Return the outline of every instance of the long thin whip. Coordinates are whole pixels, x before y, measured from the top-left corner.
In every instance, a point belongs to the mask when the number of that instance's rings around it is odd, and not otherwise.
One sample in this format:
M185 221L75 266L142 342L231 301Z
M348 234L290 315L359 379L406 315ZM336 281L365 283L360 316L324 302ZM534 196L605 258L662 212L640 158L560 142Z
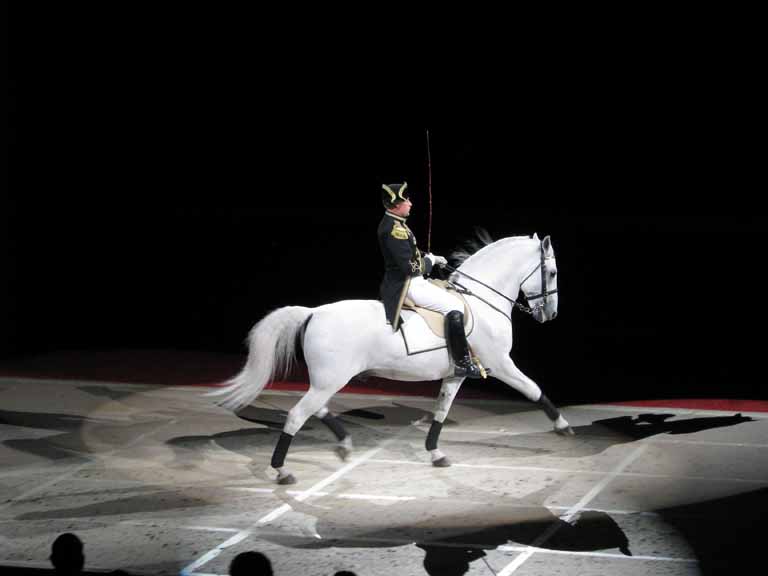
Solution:
M429 131L426 130L427 151L428 165L428 191L429 205L428 228L427 253L431 253L431 241L432 219L432 203L431 180L431 155L430 148Z

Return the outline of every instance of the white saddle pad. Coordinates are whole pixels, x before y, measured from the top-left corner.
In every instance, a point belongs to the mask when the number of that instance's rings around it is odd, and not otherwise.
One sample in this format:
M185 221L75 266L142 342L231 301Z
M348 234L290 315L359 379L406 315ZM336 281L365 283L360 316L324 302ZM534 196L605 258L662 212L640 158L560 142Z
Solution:
M408 310L401 310L401 316L402 320L399 329L405 344L407 354L412 355L447 348L446 339L438 336L431 330L424 318L414 311ZM467 307L468 313L468 317L465 323L465 333L468 337L474 328L474 319L471 310Z

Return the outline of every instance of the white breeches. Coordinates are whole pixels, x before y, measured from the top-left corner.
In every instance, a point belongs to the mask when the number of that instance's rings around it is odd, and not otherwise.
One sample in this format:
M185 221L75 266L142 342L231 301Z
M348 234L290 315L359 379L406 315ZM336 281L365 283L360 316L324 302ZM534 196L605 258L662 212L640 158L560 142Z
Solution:
M411 278L409 289L407 295L416 305L422 307L438 312L445 315L452 311L464 312L464 307L461 301L457 298L449 294L445 291L435 286L422 277L419 276Z

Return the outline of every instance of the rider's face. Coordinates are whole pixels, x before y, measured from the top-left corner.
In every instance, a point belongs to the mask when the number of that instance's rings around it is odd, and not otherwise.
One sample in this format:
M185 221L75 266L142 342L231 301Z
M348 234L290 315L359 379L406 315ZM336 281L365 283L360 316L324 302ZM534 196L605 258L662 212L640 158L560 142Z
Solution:
M408 217L412 206L411 200L405 200L404 202L400 202L394 207L389 210L397 216L404 217Z

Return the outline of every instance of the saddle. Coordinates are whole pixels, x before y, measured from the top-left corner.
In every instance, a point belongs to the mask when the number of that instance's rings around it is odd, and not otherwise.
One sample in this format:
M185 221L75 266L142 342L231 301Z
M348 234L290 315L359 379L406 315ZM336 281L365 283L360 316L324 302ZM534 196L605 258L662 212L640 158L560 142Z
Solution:
M433 333L440 338L445 338L445 316L438 312L417 306L410 298L406 297L403 303L402 310L409 310L418 314L425 320L428 326ZM464 307L464 323L465 331L471 332L472 322L472 313L463 295L455 290L447 280L428 279L429 282L439 288L447 291L461 300Z

